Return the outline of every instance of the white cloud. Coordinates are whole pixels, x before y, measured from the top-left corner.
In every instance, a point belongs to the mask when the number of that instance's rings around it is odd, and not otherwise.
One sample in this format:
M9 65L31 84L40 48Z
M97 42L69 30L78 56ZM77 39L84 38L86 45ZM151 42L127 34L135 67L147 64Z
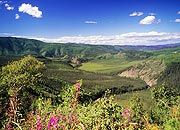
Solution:
M140 16L144 14L143 12L136 12L136 11L132 13L128 16Z
M20 18L19 14L15 14L15 19L19 19Z
M97 22L95 21L86 21L83 23L90 24L97 24Z
M149 15L157 15L154 13L149 13Z
M12 33L2 32L4 33L0 33L0 36L5 36L6 37L15 35Z
M180 14L180 11L178 11L177 14Z
M8 2L6 1L0 1L0 4L4 4Z
M7 10L14 10L14 7L10 6L7 2L5 5L5 6Z
M30 4L23 3L20 7L19 5L19 12L26 13L36 18L42 18L42 10L41 12L37 6L34 6L34 7Z
M160 32L152 31L150 32L142 32L144 33L133 32L117 35L103 36L103 35L85 36L67 36L61 37L54 39L42 38L32 37L22 36L25 38L31 38L47 42L54 43L75 43L92 44L111 45L158 45L174 43L180 43L180 33L174 33ZM18 37L23 37L21 36L20 36Z
M156 17L151 15L149 16L147 16L140 21L139 24L148 25L154 23L156 23Z
M175 19L175 22L180 23L180 19Z

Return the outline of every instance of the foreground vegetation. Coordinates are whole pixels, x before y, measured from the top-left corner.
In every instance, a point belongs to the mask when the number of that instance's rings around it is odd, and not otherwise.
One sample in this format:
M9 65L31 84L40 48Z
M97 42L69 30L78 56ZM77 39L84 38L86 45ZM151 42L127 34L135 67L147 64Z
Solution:
M57 129L62 130L102 130L139 130L137 129L146 130L180 130L180 102L179 91L173 88L177 87L168 86L164 81L165 84L151 89L148 93L150 92L149 96L153 101L150 108L147 111L140 98L136 96L131 99L130 103L123 105L117 100L115 94L117 92L112 89L107 91L100 97L94 100L87 100L88 97L91 97L91 93L87 94L83 89L83 81L79 80L73 85L68 84L58 80L46 77L44 74L47 68L44 64L33 57L28 56L18 61L13 62L6 66L2 67L0 75L0 102L1 124L2 129L6 129L11 130L11 129L34 130L44 130L42 129L55 130ZM65 66L67 70L71 69ZM56 64L55 66L50 66L57 68ZM57 83L60 83L58 88ZM57 66L60 68L64 66Z

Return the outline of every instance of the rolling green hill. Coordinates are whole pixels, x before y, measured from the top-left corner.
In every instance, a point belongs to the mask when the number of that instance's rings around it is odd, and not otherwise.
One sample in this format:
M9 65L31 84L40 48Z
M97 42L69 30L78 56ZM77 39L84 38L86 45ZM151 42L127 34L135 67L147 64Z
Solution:
M41 49L44 45L44 43L40 41L31 39L14 38L10 37L0 37L0 55L24 55L28 54L37 55L39 54Z
M71 57L73 56L84 57L93 58L99 55L107 53L116 53L123 49L113 47L115 46L96 45L78 44L66 43L68 44L56 43L45 43L41 41L30 39L19 38L9 37L0 37L0 55L5 55L3 56L10 55L17 55L21 56L23 55L30 54L38 56L53 57L62 57L67 56Z
M103 73L115 74L135 64L142 62L144 60L137 60L129 61L124 58L111 58L107 59L98 59L90 61L91 62L83 63L82 65L79 69L92 72Z
M130 86L134 83L135 88L144 86L144 82L143 84L139 83L143 80L150 86L155 85L159 79L164 73L164 79L168 78L166 73L165 75L165 70L169 70L168 69L173 62L180 63L180 44L174 44L155 46L125 46L97 45L80 44L70 43L46 43L41 41L30 39L17 38L9 37L0 37L0 65L4 65L13 59L17 59L25 55L33 55L41 60L46 63L47 67L46 75L47 75L53 78L57 78L69 82L74 82L79 79L84 79L85 85L89 87L96 86L107 88L126 86ZM133 78L135 79L128 79ZM91 86L88 85L91 84Z

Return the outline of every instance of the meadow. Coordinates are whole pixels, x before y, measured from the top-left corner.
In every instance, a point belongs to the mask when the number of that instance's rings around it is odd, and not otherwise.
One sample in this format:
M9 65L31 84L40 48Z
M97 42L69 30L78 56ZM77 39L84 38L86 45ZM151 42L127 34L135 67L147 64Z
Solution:
M79 69L92 72L101 73L116 74L134 65L142 62L142 60L128 61L122 58L123 59L118 58L115 58L111 59L107 59L97 60L93 60L89 62L85 63L84 62L80 68L79 66Z

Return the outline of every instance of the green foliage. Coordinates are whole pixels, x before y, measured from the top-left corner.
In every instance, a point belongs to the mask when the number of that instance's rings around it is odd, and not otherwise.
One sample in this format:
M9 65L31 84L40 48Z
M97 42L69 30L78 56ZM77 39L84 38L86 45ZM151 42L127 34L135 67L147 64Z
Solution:
M141 60L146 59L152 56L154 54L151 52L142 51L132 50L126 50L124 53L126 54L126 58L129 60Z
M61 119L58 122L58 128L62 128L75 130L83 130L88 129L86 130L97 129L102 130L118 128L122 125L122 122L118 122L123 119L122 118L121 113L122 109L123 108L113 101L113 97L111 96L105 95L105 97L94 102L89 104L78 104L79 89L77 89L77 85L81 85L81 81L79 81L79 82L72 86L66 87L66 90L61 93L61 95L63 98L64 102L55 107L51 105L51 101L50 100L46 100L38 99L34 105L33 105L36 109L35 115L31 115L31 117L27 119L27 121L24 126L21 127L25 127L29 129L32 128L36 129L36 126L32 126L27 122L33 122L35 125L37 121L38 121L37 116L41 116L41 123L44 129L45 128L47 127L52 116L56 116Z
M0 104L3 104L4 102L4 106L3 108L9 107L9 111L3 110L7 112L7 116L11 117L12 120L12 118L14 119L9 122L15 121L13 122L17 122L19 117L17 116L21 113L25 114L29 108L29 104L30 106L33 100L33 96L30 93L30 91L36 91L38 88L40 80L41 82L42 76L42 71L44 68L45 67L43 63L38 61L38 60L33 57L29 56L26 57L21 59L22 60L16 61L15 61L4 67L2 67L0 75L0 91L5 94L0 95L6 97L2 97L0 98L5 98ZM14 112L13 113L13 114L10 113ZM9 101L8 99L9 97Z
M124 108L116 102L114 102L114 96L111 96L109 92L107 91L104 97L97 100L93 102L86 104L81 104L78 102L81 86L82 81L78 81L74 86L65 87L61 94L63 98L64 102L56 106L52 105L50 100L46 100L38 99L35 105L36 110L34 114L31 114L29 118L27 118L25 124L20 126L30 129L39 129L37 128L44 129L49 128L50 125L54 129L60 129L83 130L117 130L160 130L161 128L167 130L178 130L180 121L179 118L180 107L178 102L172 107L170 109L169 113L164 113L167 118L165 122L157 125L156 122L151 122L148 116L148 112L143 109L142 103L138 97L132 97L131 104L129 108ZM33 126L32 124L33 121Z
M21 58L18 56L0 56L0 67L3 66L4 66L11 62L15 60L19 60Z
M24 122L18 123L16 128L37 130L49 129L47 130L55 129L55 130L59 129L66 130L64 129L79 130L138 130L158 130L161 128L167 130L178 130L180 121L179 119L180 115L179 97L175 102L171 107L170 105L167 113L163 113L159 110L155 108L159 115L160 116L164 116L160 114L165 114L166 119L161 123L155 122L155 119L151 118L152 114L149 121L148 112L144 110L141 100L137 97L132 98L130 107L123 108L121 105L114 101L114 96L111 95L109 91L107 91L103 98L99 98L99 99L93 102L87 104L83 104L79 103L79 98L81 91L82 81L78 81L77 83L71 86L65 86L60 95L63 101L61 104L53 105L51 99L46 99L40 98L35 101L32 107L34 111L30 112ZM160 99L164 99L164 96L157 96L157 91L153 90L153 94ZM158 107L161 105L157 105L158 100L154 105ZM167 91L163 89L157 90L165 92ZM159 118L160 121L163 118Z
M175 102L173 102L177 100L177 95L178 97L177 91L170 87L163 85L160 86L156 87L152 89L152 99L153 97L154 101L159 102L161 102L167 107L174 105Z
M108 97L105 96L105 97L98 100L94 103L92 103L86 106L81 106L79 112L79 118L83 123L86 128L90 130L91 129L102 129L100 130L112 129L116 127L120 127L120 126L122 122L118 122L121 120L122 120L121 111L122 113L122 107L113 101L113 97L112 96Z
M174 130L178 130L180 128L179 126L180 120L179 116L180 117L179 113L180 107L179 102L180 104L180 98L176 93L173 88L171 88L163 85L158 87L157 87L152 90L152 98L154 99L155 103L151 111L151 118L152 122L163 125L162 127L166 130L172 129Z
M18 61L12 62L12 63L4 67L2 67L1 74L1 83L0 81L1 86L8 90L10 96L17 92L23 89L30 88L36 89L35 86L40 78L42 77L42 73L41 72L44 68L45 67L43 63L30 56L28 56Z
M58 79L74 84L77 80L82 79L83 79L83 86L82 86L85 92L89 93L90 92L95 95L97 93L104 92L108 89L111 89L116 88L118 91L116 91L116 95L117 93L118 92L120 93L124 91L125 92L138 90L142 89L146 89L146 85L145 82L139 79L131 79L114 75L102 74L89 72L76 69L73 69L70 65L62 63L57 61L52 61L54 62L50 62L46 63L47 68L43 75L47 75L45 76Z
M140 98L136 97L133 97L131 100L131 108L133 111L132 121L139 123L137 124L142 124L142 122L141 122L143 117L145 116L145 110L143 109L143 105L141 101L140 102Z
M164 125L164 130L179 130L180 128L180 121L179 121L176 119L171 119L167 121Z

